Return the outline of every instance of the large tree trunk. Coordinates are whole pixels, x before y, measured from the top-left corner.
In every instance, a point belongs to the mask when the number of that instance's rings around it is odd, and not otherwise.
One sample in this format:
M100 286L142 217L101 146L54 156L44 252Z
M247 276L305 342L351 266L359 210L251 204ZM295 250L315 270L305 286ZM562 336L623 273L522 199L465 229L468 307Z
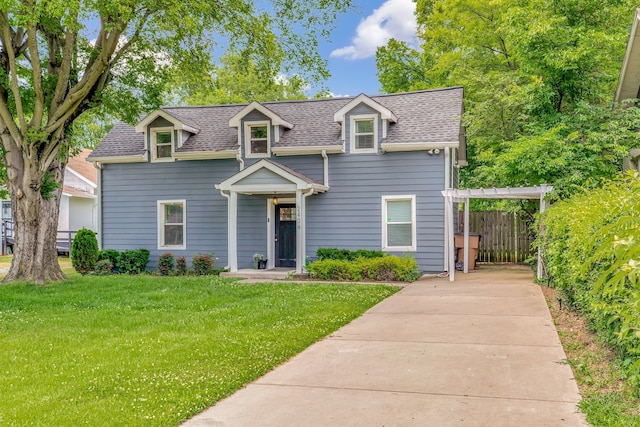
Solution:
M56 244L59 202L62 191L65 164L56 158L45 171L41 170L42 163L37 155L29 155L21 150L5 153L8 179L7 184L12 200L15 239L13 260L10 269L3 282L16 281L28 281L44 285L49 280L61 280L66 278L58 263ZM49 184L54 183L58 186L43 196L42 187L45 177Z

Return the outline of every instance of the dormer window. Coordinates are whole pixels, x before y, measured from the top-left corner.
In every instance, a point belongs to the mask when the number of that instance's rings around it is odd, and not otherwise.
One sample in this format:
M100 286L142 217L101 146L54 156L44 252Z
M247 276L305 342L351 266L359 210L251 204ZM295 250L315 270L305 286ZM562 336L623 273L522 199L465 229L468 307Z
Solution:
M373 153L377 152L377 115L359 115L351 117L351 142L350 147L352 153Z
M152 161L170 161L173 157L173 135L174 133L172 128L164 128L160 129L152 129L151 134L151 145Z
M246 157L252 158L270 157L270 126L269 122L252 122L245 125L245 143Z

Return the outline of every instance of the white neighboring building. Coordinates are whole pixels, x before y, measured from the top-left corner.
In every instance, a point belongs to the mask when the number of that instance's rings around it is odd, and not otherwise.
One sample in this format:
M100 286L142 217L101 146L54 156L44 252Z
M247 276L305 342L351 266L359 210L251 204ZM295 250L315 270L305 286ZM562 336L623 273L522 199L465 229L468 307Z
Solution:
M60 203L60 211L58 225L58 231L77 231L84 227L97 232L97 198L96 194L97 184L97 171L92 164L86 161L86 157L92 152L88 149L83 149L78 155L70 159L65 171L63 191Z

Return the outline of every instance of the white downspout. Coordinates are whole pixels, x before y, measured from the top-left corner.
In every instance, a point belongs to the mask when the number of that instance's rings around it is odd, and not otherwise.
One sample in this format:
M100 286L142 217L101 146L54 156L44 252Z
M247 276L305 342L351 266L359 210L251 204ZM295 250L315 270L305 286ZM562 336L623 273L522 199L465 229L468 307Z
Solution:
M326 151L327 150L322 150L322 153L324 172L323 170L324 178L324 186L328 187L329 185L329 181L328 172L329 174L328 165L328 157Z
M97 194L96 213L96 225L98 237L98 247L103 250L102 227L102 186L101 182L102 176L101 177L102 167L99 162L92 162L94 167L97 171L97 185L96 190Z
M244 160L242 159L241 152L241 147L240 147L236 156L236 160L238 161L239 165L239 169L241 172L244 168ZM225 197L229 197L227 196L225 196ZM223 195L224 197L224 193Z

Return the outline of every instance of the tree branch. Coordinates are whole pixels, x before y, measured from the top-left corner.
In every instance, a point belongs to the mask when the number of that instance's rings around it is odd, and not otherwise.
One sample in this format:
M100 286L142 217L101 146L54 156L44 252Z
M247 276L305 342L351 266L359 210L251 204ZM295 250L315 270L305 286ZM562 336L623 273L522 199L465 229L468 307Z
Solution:
M31 125L40 128L42 122L44 111L44 95L42 83L42 71L40 63L40 58L37 43L36 29L35 25L29 25L27 32L27 39L29 51L31 58L34 94L35 95L33 116L31 121Z
M72 65L72 61L74 57L73 53L77 39L77 30L71 30L69 26L66 32L64 45L62 55L62 63L58 75L58 79L52 100L51 99L49 113L54 115L57 108L61 103L69 86L69 81ZM75 20L77 23L78 13L76 10ZM54 53L55 52L50 52L50 58Z
M12 31L7 11L0 14L2 22L2 40L8 59L9 72L11 80L10 87L15 99L16 111L21 127L25 133L27 128L21 97L20 96L19 85L16 68L16 53L14 50L14 41L11 33Z

